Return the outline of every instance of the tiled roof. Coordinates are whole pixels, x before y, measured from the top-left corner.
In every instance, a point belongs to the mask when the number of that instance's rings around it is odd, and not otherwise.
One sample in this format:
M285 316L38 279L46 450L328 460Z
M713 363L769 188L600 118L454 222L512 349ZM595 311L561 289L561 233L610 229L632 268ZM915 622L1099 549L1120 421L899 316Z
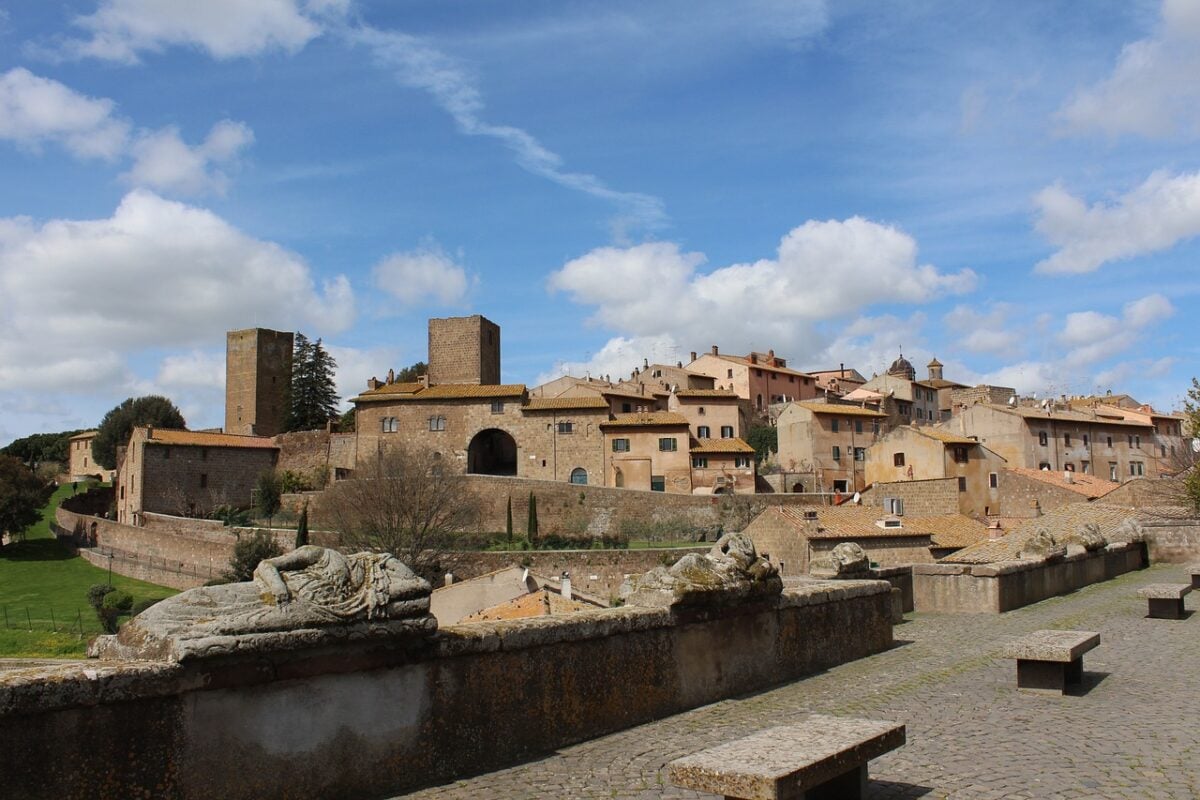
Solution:
M718 398L737 399L738 395L734 392L730 390L716 389L687 389L677 391L676 396L680 398Z
M812 378L810 374L784 367L780 367L772 366L760 360L753 364L748 357L742 356L735 356L723 354L719 354L715 357L728 361L748 366L752 368L766 370L783 374Z
M1025 407L1021 406L1013 407L996 404L984 404L989 408L1028 419L1041 419L1087 423L1118 425L1125 425L1144 428L1151 427L1148 422L1141 422L1129 420L1115 416L1099 416L1088 413L1049 408L1049 409Z
M607 410L611 405L600 396L577 397L535 398L528 401L523 407L523 411L586 410Z
M89 430L87 431L83 431L68 438L68 440L82 439L87 438L93 438L98 435L98 430Z
M854 416L885 417L886 415L874 410L855 405L814 402L804 401L795 404L818 414L832 414Z
M977 440L952 433L943 429L924 427L912 427L913 432L942 442L947 444L960 445L975 445L980 443Z
M690 449L691 453L755 453L754 448L739 438L713 439L697 439Z
M627 387L588 387L595 388L602 396L611 396L649 401L653 402L656 396L667 396L669 393L659 390L648 390L647 394L642 394Z
M600 423L600 428L648 427L659 426L688 426L688 421L683 415L672 412L644 412L642 413L622 414L609 421Z
M948 563L982 564L1016 560L1024 544L1039 530L1045 529L1056 536L1068 533L1090 522L1098 525L1102 534L1111 542L1124 522L1139 517L1138 512L1132 508L1094 503L1071 503L1040 516L1027 519L1003 537L983 541L945 557L941 561Z
M1060 471L1041 470L1030 468L1008 468L1010 472L1051 485L1072 491L1090 498L1098 498L1119 487L1119 483L1101 479L1094 475L1076 472L1072 473L1072 482L1068 483L1064 477L1064 473Z
M817 510L818 534L805 536L811 539L840 539L882 537L930 536L934 548L962 548L985 540L988 534L985 524L964 515L956 514L900 517L902 528L883 528L875 523L881 518L881 511L876 508L856 506L821 507L813 508L787 506L776 509L783 517L800 527L803 523L804 510Z
M524 395L526 388L524 384L503 385L499 384L443 384L424 387L420 384L390 384L365 392L357 397L352 398L352 402L454 399L480 399L518 397ZM416 390L408 391L413 386L417 386Z
M542 589L499 604L472 614L461 620L459 624L486 621L499 621L571 613L588 610L595 607L578 601L565 599L558 593Z
M946 388L969 388L967 385L945 379L927 379L921 382L928 386L939 389Z
M146 443L189 446L243 448L264 449L279 449L273 440L267 437L253 436L156 428Z

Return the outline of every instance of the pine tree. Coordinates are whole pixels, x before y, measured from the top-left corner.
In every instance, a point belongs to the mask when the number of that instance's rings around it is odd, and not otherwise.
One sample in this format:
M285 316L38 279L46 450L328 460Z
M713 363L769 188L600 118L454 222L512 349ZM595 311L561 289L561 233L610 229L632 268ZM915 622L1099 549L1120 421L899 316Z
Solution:
M288 431L309 430L323 428L329 420L339 418L338 404L339 400L334 383L334 373L336 362L323 346L321 338L313 342L301 333L297 333L294 342L293 362L288 419L285 427Z

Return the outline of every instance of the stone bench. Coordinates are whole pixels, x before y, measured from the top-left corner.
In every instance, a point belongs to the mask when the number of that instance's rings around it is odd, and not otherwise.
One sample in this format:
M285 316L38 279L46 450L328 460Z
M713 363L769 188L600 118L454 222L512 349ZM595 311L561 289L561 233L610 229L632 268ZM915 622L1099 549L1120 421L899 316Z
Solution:
M1150 584L1138 590L1138 595L1148 600L1148 614L1149 618L1168 619L1181 619L1185 617L1184 597L1191 591L1192 586L1188 584Z
M1193 590L1200 589L1200 563L1196 564L1188 565L1187 569L1191 577L1191 586Z
M1008 645L1005 649L1005 657L1017 659L1017 685L1019 690L1063 694L1069 686L1080 684L1082 680L1082 655L1100 644L1100 633L1085 631L1041 630L1032 633Z
M813 715L803 723L773 728L678 759L669 765L669 778L675 785L697 791L715 793L735 800L817 800L821 798L842 798L856 800L863 797L867 781L867 765L869 760L905 744L905 725L892 722Z

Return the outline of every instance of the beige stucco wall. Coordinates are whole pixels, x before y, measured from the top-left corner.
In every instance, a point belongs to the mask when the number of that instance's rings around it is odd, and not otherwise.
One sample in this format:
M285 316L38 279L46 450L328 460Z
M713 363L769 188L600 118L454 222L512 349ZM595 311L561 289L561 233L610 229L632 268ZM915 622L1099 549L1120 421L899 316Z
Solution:
M866 461L855 461L854 448L869 449L878 439L874 422L883 418L816 412L800 403L787 405L777 420L778 456L780 465L789 472L806 472L804 480L806 491L833 491L836 481L846 481L846 492L860 491L871 481L866 473ZM835 461L832 454L834 445L840 448L840 459ZM838 431L832 430L835 418L838 422ZM809 485L815 479L820 486Z
M651 486L651 476L664 476L666 493L688 494L692 493L691 465L689 449L689 432L677 426L639 426L606 428L604 452L606 463L604 474L608 477L607 486L618 486L616 470L620 470L624 478L621 484L623 488L649 490ZM612 441L618 438L629 439L630 446L627 452L612 452ZM659 449L659 438L675 438L676 451L663 451Z

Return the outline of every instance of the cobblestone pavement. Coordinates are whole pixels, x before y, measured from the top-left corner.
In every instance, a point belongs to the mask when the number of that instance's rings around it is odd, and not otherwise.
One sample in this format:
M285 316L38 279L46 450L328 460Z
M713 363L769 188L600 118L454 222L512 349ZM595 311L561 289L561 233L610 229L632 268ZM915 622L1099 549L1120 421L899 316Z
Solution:
M1137 587L1156 582L1189 582L1183 568L1164 564L999 616L914 614L895 629L897 647L769 691L708 706L560 750L551 757L406 796L431 800L508 798L713 798L669 785L664 766L677 757L769 726L798 721L812 713L870 717L906 723L908 744L871 763L870 798L1200 798L1200 613L1182 621L1145 619L1147 603L1135 595ZM1069 696L1032 695L1015 690L1015 662L998 655L1006 642L1043 627L1100 631L1101 645L1084 656L1084 684ZM1197 593L1187 596L1189 610L1200 607Z

